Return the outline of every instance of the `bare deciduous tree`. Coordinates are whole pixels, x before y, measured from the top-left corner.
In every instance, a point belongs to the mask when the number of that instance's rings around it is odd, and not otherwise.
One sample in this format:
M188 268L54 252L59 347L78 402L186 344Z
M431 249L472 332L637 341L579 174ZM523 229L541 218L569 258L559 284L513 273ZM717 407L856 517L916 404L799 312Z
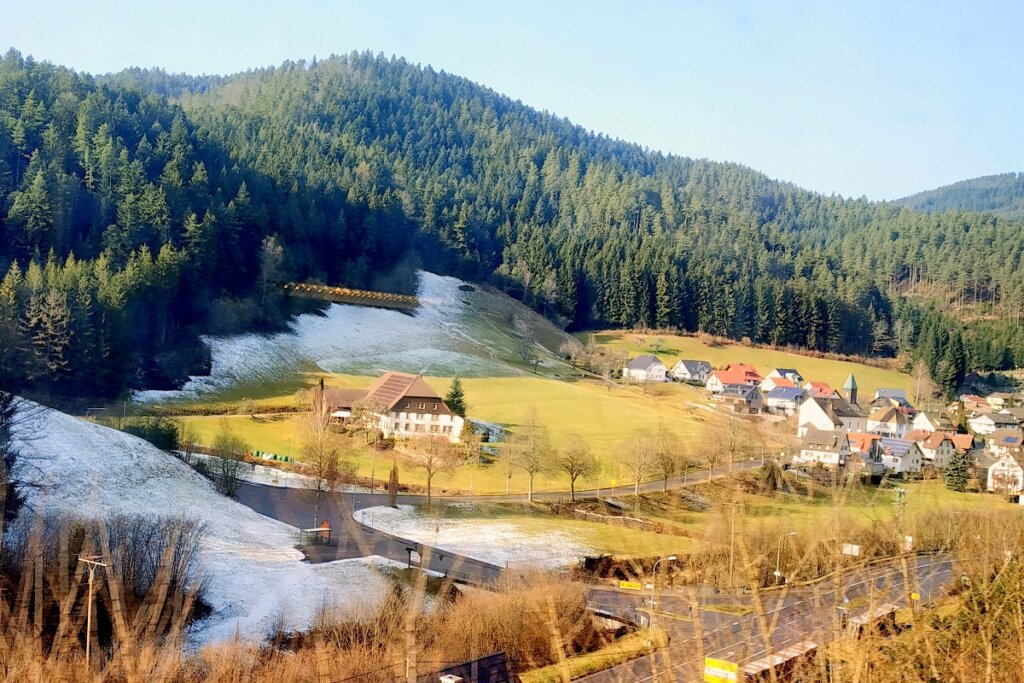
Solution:
M535 407L531 408L521 426L513 433L504 450L504 457L508 466L524 470L528 477L528 500L532 502L534 482L536 475L553 469L554 451L551 446L547 428L540 423Z
M199 434L191 422L179 422L178 429L178 453L183 462L189 465L193 464L195 454L199 445Z
M654 436L655 448L655 468L663 479L663 490L667 492L669 478L679 471L681 458L678 436L660 424L658 430Z
M596 459L589 447L577 434L570 434L566 444L558 455L557 460L557 468L569 476L570 482L570 501L575 501L575 490L577 478L593 476L597 472L598 464Z
M323 496L337 488L342 478L342 467L339 461L336 436L332 430L330 409L324 387L322 383L310 393L309 409L302 421L303 437L302 446L303 462L310 475L308 486L315 494L314 528L319 522L319 512Z
M432 481L437 474L453 470L466 462L465 452L461 449L450 443L446 437L436 436L423 436L410 439L403 445L403 450L408 460L412 466L422 469L425 473L428 505L432 502Z
M215 484L220 492L227 496L232 498L236 496L241 483L240 474L246 455L249 451L248 444L240 437L234 434L225 418L221 423L214 441L214 451L217 456L217 465L213 472Z
M639 487L645 477L649 476L655 467L658 448L654 436L645 430L638 430L620 447L624 457L622 461L630 475L635 487L634 495L639 496Z

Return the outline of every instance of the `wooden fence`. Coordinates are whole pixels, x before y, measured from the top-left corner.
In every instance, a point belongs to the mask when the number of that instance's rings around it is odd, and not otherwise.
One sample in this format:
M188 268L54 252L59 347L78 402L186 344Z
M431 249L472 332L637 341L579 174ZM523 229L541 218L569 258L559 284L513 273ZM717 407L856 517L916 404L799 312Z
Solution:
M308 283L285 283L282 288L289 295L341 303L366 306L409 310L417 308L419 304L418 298L414 296L382 292Z

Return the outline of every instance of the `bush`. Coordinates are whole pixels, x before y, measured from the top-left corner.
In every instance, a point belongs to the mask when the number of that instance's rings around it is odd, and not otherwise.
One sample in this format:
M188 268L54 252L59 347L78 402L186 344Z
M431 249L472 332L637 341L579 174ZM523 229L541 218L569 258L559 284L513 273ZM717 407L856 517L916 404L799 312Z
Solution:
M137 421L133 421L123 427L123 431L146 440L158 448L167 451L176 451L179 447L179 426L176 422L159 417L151 417Z

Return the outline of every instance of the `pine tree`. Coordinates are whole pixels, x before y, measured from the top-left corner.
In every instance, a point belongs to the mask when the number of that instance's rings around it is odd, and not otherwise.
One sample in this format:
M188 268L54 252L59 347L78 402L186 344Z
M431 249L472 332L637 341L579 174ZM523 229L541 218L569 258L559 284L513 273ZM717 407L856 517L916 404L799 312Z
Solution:
M962 492L966 490L970 474L968 456L962 451L958 450L951 458L945 470L944 475L947 488L954 491Z
M0 508L3 512L0 516L0 535L2 535L3 527L15 519L24 503L24 497L21 484L18 480L18 452L14 444L14 427L17 420L18 403L13 393L0 389Z
M463 387L460 379L457 375L453 380L445 397L444 402L453 413L463 418L466 418L467 408Z

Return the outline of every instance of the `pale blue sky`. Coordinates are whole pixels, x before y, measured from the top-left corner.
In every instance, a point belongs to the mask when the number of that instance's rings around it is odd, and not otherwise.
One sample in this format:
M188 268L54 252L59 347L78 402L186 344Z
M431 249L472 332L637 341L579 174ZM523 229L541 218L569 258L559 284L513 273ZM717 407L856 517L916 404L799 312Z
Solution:
M875 199L890 198L983 174L1024 170L1024 3L1004 2L702 2L471 2L387 2L188 0L161 3L121 0L66 2L0 0L0 50L10 46L41 59L96 73L132 66L161 66L171 71L226 73L296 59L370 49L461 74L536 107L553 111L589 128L667 152L739 162L810 189Z

